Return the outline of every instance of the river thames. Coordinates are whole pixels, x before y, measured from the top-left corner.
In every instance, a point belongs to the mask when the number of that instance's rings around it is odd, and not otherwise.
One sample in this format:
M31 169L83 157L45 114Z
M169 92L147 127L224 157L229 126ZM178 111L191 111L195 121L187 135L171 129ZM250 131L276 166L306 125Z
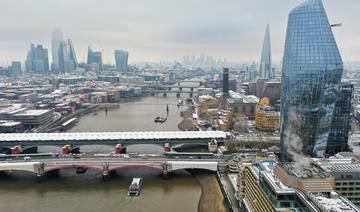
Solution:
M8 212L26 211L31 212L65 211L70 212L87 212L104 211L108 212L131 211L144 211L151 212L164 211L181 212L186 211L193 212L198 211L198 206L201 195L201 186L195 177L185 171L178 172L167 180L162 179L158 171L148 170L124 170L118 171L116 176L108 182L101 182L101 173L89 170L84 174L76 174L76 170L65 170L59 172L59 177L51 178L42 183L35 183L35 176L25 173L14 173L0 175L0 206ZM166 97L158 96L140 98L133 101L122 103L117 107L108 110L107 115L104 110L81 117L78 123L69 131L76 132L121 131L167 131L178 130L177 126L181 120L180 111L185 109L177 106L178 100L173 93ZM127 189L133 177L142 176L144 180L144 185L141 195L135 198L127 197ZM159 153L163 151L162 147L149 145L134 145L127 148L128 152L151 153ZM80 151L112 152L114 147L101 146L82 146ZM162 124L154 124L154 117L167 115L166 108L169 104L169 113L167 121ZM51 147L42 147L39 151L60 151Z

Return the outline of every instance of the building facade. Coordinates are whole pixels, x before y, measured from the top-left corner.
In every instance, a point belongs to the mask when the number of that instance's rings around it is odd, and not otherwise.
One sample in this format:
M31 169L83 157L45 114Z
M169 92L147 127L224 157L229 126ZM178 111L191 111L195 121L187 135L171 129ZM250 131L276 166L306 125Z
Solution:
M11 66L11 74L14 75L18 75L22 73L21 62L19 61L12 61Z
M102 53L100 52L94 52L89 46L88 49L87 64L90 65L95 64L96 66L96 70L98 71L102 71Z
M76 70L78 64L74 48L73 43L69 38L68 40L64 41L61 42L58 51L58 69L59 73L65 73L70 72Z
M116 50L115 53L115 59L116 65L116 69L121 72L128 72L128 52L121 50Z
M30 73L40 74L44 74L49 72L49 71L48 50L41 45L37 45L36 48L34 44L31 44L31 46L27 56L27 59L25 63L26 67L26 71Z
M283 160L292 156L287 153L291 151L302 152L309 155L322 155L326 150L328 139L331 129L332 119L335 108L335 103L340 92L340 85L343 69L343 63L330 25L323 5L321 0L309 0L294 9L289 15L283 63L283 75L281 103L281 109L282 113L281 122L281 136ZM300 138L303 144L303 150L298 150L292 143L295 137Z
M56 28L52 34L52 42L51 40L52 48L52 68L50 68L54 71L57 71L59 67L59 55L58 55L61 44L61 43L63 40L63 34L61 30Z
M260 101L256 106L256 113L255 118L256 128L260 130L265 131L273 132L279 130L280 122L280 112L275 111L274 107L269 106L269 102L268 98L264 98L260 100Z
M352 84L348 83L341 83L340 93L337 100L335 104L335 109L332 121L331 130L329 137L327 148L327 153L332 154L340 152L348 151L348 144L349 134L351 127L350 125L351 121L351 112L353 93L354 88Z

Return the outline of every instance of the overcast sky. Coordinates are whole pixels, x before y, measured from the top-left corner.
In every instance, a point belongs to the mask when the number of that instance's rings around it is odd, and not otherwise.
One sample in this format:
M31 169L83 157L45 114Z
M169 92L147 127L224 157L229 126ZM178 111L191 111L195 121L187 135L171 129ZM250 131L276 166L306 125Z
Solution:
M114 63L113 53L115 49L122 49L130 52L130 62L151 62L180 60L185 54L205 54L220 58L226 58L232 62L242 62L259 61L266 23L270 24L273 59L276 63L281 60L283 52L288 12L304 0L100 0L0 0L0 64L6 64L13 60L25 60L30 43L42 44L49 49L49 58L51 58L51 33L57 27L62 29L65 38L69 38L73 40L79 62L86 60L87 46L104 52L103 61ZM360 0L324 0L324 4L331 23L343 23L342 28L334 28L335 35L344 60L349 61L360 60Z

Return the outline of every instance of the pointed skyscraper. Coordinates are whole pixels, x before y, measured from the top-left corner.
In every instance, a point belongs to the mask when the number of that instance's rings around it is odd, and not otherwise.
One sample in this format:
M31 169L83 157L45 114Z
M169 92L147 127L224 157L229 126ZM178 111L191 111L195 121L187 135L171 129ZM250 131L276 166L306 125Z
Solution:
M265 78L271 79L274 78L274 73L272 73L271 60L271 54L270 35L270 29L269 25L267 25L263 44L261 59L260 64L260 77Z

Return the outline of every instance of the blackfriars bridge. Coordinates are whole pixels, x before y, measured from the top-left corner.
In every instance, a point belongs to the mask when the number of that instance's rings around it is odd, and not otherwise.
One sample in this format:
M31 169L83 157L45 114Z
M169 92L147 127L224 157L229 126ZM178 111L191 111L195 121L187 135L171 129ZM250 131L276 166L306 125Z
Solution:
M127 159L119 158L83 158L79 159L67 158L56 158L52 159L43 159L36 161L24 161L2 162L0 164L0 171L20 171L29 172L35 174L40 181L46 179L46 176L50 173L65 169L97 170L102 174L103 181L109 179L112 172L123 169L152 169L157 170L165 176L174 171L185 169L197 169L213 171L224 170L227 168L227 164L225 160L220 158L214 159L180 159L158 158L140 159L142 158L131 158Z

